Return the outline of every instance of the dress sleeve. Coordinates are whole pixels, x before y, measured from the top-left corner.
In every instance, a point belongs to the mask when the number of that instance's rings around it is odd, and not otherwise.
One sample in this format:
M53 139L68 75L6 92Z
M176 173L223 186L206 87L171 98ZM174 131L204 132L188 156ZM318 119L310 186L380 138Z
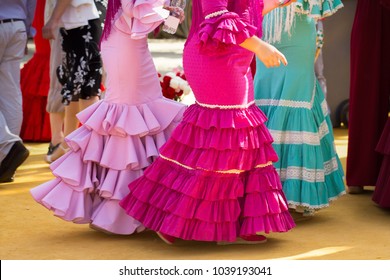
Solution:
M339 0L297 0L296 2L291 5L296 5L296 10L301 13L306 14L316 19L321 19L332 15L336 13L340 8L344 7L343 3Z
M257 27L249 23L249 21L233 11L229 11L227 7L227 0L201 0L203 8L204 20L200 25L199 36L201 47L208 49L215 49L223 48L229 45L239 45L247 39L255 35L257 31Z
M131 35L134 39L138 38L142 38L146 36L160 25L164 21L164 17L160 14L156 12L155 8L160 8L167 2L164 0L121 0L122 2L123 16L125 20L131 31Z

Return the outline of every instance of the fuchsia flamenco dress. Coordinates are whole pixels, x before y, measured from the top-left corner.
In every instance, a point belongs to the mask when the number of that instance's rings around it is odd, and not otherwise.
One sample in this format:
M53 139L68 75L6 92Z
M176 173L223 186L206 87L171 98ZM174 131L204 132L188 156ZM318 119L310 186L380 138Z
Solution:
M253 81L250 66L254 54L237 45L253 35L261 36L261 26L262 2L258 0L194 0L192 26L184 51L184 68L187 79L196 97L196 103L188 108L183 119L167 142L160 150L160 157L146 170L144 175L129 185L130 193L119 203L129 215L142 222L144 226L162 234L187 240L234 242L238 237L251 236L261 233L286 232L295 226L294 222L289 213L287 204L278 175L273 166L273 162L277 161L277 156L272 147L272 138L264 124L266 117L254 103Z
M77 115L83 125L65 138L71 150L51 164L52 171L56 178L31 190L34 199L62 219L79 223L90 223L91 227L108 233L127 235L144 229L141 223L127 215L118 203L128 192L128 184L143 174L143 170L158 156L158 150L166 141L182 118L186 105L163 98L159 79L147 43L147 35L163 22L163 18L156 13L152 8L164 5L162 0L124 0L115 2L124 7L119 9L109 33L104 32L101 50L102 58L107 73L106 94L104 99L92 105Z

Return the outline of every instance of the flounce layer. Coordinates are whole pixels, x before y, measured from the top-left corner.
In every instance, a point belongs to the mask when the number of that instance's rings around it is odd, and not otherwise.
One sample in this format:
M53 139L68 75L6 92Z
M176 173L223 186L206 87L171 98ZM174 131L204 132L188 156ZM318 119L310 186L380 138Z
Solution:
M146 227L186 240L217 241L234 241L237 236L255 234L259 232L282 232L287 231L295 225L289 214L287 204L277 174L272 166L262 168L239 174L224 174L200 170L189 170L169 161L159 158L151 167L146 170L145 175L129 185L130 193L119 203L129 215L141 221Z
M245 19L240 18L238 14L232 12L228 12L218 16L213 17L206 19L201 23L199 32L200 46L201 50L209 50L215 53L215 50L222 50L231 45L239 45L247 39L257 34L257 28L244 20Z
M273 136L274 140L273 147L280 159L274 165L280 176L283 186L290 208L295 208L298 206L311 209L319 209L329 206L329 203L345 193L344 174L334 143L333 131L326 104L322 93L317 82L317 89L313 101L312 108L300 108L284 106L259 106L269 117L267 125ZM279 120L285 120L283 123Z
M53 212L57 216L65 220L80 223L91 223L93 227L108 232L118 234L129 234L144 228L139 222L128 216L119 206L118 201L128 193L128 183L143 175L143 169L149 165L158 154L158 150L165 142L181 119L185 109L185 105L160 98L147 104L129 105L110 103L103 100L89 107L78 115L80 120L83 125L65 138L71 150L49 166L56 178L31 190L34 199Z
M43 142L50 141L51 137L49 114L46 112L47 98L50 80L49 75L49 57L47 54L39 53L35 53L31 60L26 63L21 70L21 78L20 83L23 99L23 121L21 129L20 136L24 141L32 141Z
M272 147L272 138L264 124L266 119L263 113L254 105L244 109L210 109L194 104L185 113L184 119L172 135L171 140L164 145L160 152L165 157L191 168L213 171L244 170L251 170L257 166L277 161L277 155Z
M206 129L216 128L221 129L230 128L237 129L260 126L264 124L267 120L265 114L254 105L249 106L248 108L240 109L232 108L234 109L219 109L204 107L197 104L192 104L186 111L184 115L184 122L192 124L201 128Z
M137 0L135 1L123 1L126 3L122 5L123 13L121 17L119 17L116 23L115 22L116 27L125 32L130 34L133 39L138 39L146 37L149 33L156 29L164 20L164 19L160 14L156 12L155 8L162 8L166 1L162 0Z
M344 6L340 0L298 0L292 5L295 5L296 10L301 13L306 14L312 17L317 19L321 19L332 15L338 11L338 10Z

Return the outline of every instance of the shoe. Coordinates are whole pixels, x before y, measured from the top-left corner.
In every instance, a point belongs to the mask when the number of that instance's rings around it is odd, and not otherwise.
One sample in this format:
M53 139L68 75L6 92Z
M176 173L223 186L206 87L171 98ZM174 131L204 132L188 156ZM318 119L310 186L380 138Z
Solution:
M14 182L14 176L8 178L6 178L2 180L0 180L0 183L7 183Z
M50 143L47 155L46 154L45 160L46 162L51 163L55 161L55 160L59 158L66 153L69 149L70 148L64 148L62 145L62 143L60 143L54 146Z
M169 245L172 245L175 241L176 238L172 236L159 232L157 232L157 234L163 241Z
M14 175L17 168L26 160L29 155L29 151L20 141L16 141L13 145L11 149L7 155L1 163L0 168L0 183L13 182L14 180Z
M351 194L360 194L364 192L364 187L362 186L348 186L348 193Z
M301 212L297 212L293 209L289 209L290 214L295 222L300 222L304 221L309 220L313 217L314 213L315 212L307 211Z
M48 149L48 151L45 157L45 161L48 163L51 163L52 162L51 157L54 151L57 150L60 144L59 142L57 145L54 145L50 142Z
M236 239L236 241L232 242L227 242L223 241L221 242L217 242L218 245L231 245L250 244L257 244L264 243L268 240L267 239L265 236L261 235L249 235L245 236L241 236Z

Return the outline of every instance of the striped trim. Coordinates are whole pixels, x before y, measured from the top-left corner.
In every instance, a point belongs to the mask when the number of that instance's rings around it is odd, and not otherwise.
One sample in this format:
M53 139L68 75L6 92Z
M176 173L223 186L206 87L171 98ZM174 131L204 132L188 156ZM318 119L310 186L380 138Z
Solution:
M246 104L240 105L223 105L207 104L201 103L197 101L196 100L196 104L197 104L202 107L211 108L228 109L244 109L248 108L252 105L255 104L255 101L252 101Z
M339 167L337 159L334 156L332 159L326 162L324 162L325 175L329 175L334 172L339 170Z
M329 129L328 125L325 120L321 124L317 132L295 131L285 131L275 130L269 129L270 132L274 140L274 144L304 144L316 146L320 146L320 141L327 135L329 134Z
M249 170L235 170L237 169L219 171L203 169L204 168L193 168L189 166L183 164L175 160L169 158L162 155L160 155L161 158L189 170L199 170L217 173L224 174L240 174L244 172L246 172ZM268 163L258 165L255 167L256 169L263 168L269 166L270 166L274 163L272 161L266 162Z
M324 116L327 116L329 114L329 110L328 103L327 104L326 100L323 100L322 104L321 102L321 108Z
M283 99L259 99L255 100L257 106L278 106L285 107L298 108L302 108L311 110L313 106L316 89L316 81L314 81L314 87L312 93L312 97L310 102L304 101L285 100Z
M312 169L301 167L295 166L291 166L277 170L282 182L289 180L300 180L313 183L318 182L325 182L325 176L329 175L334 172L339 170L337 159L334 156L332 159L324 163L324 169Z
M325 119L321 124L319 128L319 133L318 131L320 139L324 138L324 137L330 133L328 125L326 121Z
M311 102L297 101L287 100L267 99L258 99L260 100L256 100L256 105L259 106L279 106L283 107L300 108L310 109L312 108L312 104Z
M305 132L293 131L287 131L269 130L274 140L274 144L305 144L317 146L320 145L320 138L318 134L318 133Z
M290 167L278 170L279 175L282 182L290 179L301 180L308 182L314 183L315 182L324 182L325 177L324 170L309 169L301 167L289 166Z

